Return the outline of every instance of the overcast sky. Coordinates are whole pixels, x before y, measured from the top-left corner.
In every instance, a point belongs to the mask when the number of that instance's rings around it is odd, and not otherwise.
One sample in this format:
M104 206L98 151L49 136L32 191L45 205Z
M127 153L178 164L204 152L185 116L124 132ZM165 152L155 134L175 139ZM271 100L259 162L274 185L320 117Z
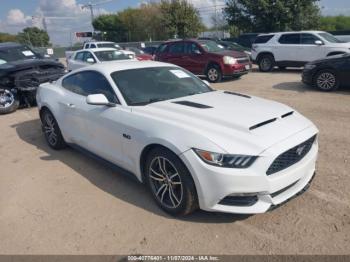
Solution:
M86 0L1 0L0 9L0 32L16 33L25 27L35 25L42 28L42 19L39 18L43 16L47 17L46 22L51 41L55 44L67 45L70 41L71 32L82 31L91 31L91 22L89 10L82 10L81 5L90 1ZM326 15L336 15L341 14L350 15L350 0L321 0L322 13ZM100 5L95 8L96 15L105 13L118 11L128 7L136 7L142 2L147 0L109 0L111 1ZM214 12L214 0L189 0L199 9L205 23L209 25L211 16ZM217 0L218 10L224 6L224 0ZM107 0L90 0L93 2L104 2ZM32 16L38 17L33 19Z

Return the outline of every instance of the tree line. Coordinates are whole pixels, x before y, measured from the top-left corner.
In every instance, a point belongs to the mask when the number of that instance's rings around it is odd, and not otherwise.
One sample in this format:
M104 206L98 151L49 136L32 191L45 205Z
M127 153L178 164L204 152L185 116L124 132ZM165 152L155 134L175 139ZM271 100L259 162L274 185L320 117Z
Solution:
M17 42L31 46L38 47L46 47L51 46L50 41L50 39L48 33L44 30L40 29L36 27L28 27L23 29L23 31L18 33L19 34L14 35L6 33L1 33L0 31L0 43L3 42Z
M319 4L319 0L227 0L221 16L215 16L214 24L221 29L229 31L234 35L246 32L270 32L296 30L314 30L333 31L350 30L350 16L321 16L321 9ZM93 24L94 30L102 32L99 36L100 40L106 40L118 42L149 41L165 40L176 37L181 38L197 37L200 32L211 29L205 27L199 12L189 1L183 0L162 0L158 2L143 4L136 8L129 8L116 13L101 15L94 19ZM28 27L16 35L12 35L4 33L0 33L0 42L15 41L35 46L50 46L50 40L46 31L33 27Z
M129 8L114 14L108 14L97 17L93 22L94 29L102 32L102 38L118 42L129 41L162 40L177 37L181 38L197 36L202 31L205 29L197 9L186 0L174 0L170 1L162 0L160 3L153 3L143 4L138 8Z

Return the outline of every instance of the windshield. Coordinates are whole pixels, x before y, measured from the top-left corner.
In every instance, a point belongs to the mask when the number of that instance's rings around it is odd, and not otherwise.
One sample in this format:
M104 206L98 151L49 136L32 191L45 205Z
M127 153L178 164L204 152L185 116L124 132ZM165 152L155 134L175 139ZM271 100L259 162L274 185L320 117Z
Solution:
M200 45L208 52L219 52L225 50L224 46L221 45L216 43L217 42L211 41L199 41Z
M5 63L19 60L34 59L39 58L39 56L32 51L29 47L25 46L17 46L15 47L1 48L0 51L0 64L4 64Z
M144 105L155 102L166 100L214 91L202 81L187 71L176 67L154 67L152 68L130 69L131 70L118 71L111 74L112 78L119 89L128 105Z
M103 62L104 61L110 61L121 60L130 59L129 55L123 53L117 50L113 50L109 51L98 51L94 52L99 61Z
M121 48L117 45L113 43L104 43L96 45L100 48L112 48L120 50Z
M327 33L319 33L318 35L320 36L327 41L331 43L342 43L344 42L340 40L335 37L331 34Z

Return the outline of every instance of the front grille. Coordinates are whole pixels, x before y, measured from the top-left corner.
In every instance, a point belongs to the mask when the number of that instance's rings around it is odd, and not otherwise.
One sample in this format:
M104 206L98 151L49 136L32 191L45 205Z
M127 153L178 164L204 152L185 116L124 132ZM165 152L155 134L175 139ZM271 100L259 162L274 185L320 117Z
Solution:
M305 157L310 150L316 138L316 135L306 141L294 147L278 156L273 162L269 168L266 173L267 175L271 175L287 168L295 164Z
M237 61L239 64L246 64L250 62L249 59L250 58L238 58Z

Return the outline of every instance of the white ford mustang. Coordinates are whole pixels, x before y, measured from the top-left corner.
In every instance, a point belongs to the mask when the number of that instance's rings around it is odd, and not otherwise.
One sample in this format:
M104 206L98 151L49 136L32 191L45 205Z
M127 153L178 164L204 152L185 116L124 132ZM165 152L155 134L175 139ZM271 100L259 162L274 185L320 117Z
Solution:
M203 210L251 214L264 212L305 191L314 175L318 150L317 135L318 131L315 125L296 111L283 104L233 92L213 90L204 82L187 71L174 65L155 62L141 62L129 61L122 63L114 62L106 64L98 64L69 73L56 82L41 85L37 93L37 100L44 133L48 144L55 149L63 149L67 144L81 149L116 165L126 172L131 173L147 185L159 206L167 212L174 215L182 215L190 213L199 207Z

